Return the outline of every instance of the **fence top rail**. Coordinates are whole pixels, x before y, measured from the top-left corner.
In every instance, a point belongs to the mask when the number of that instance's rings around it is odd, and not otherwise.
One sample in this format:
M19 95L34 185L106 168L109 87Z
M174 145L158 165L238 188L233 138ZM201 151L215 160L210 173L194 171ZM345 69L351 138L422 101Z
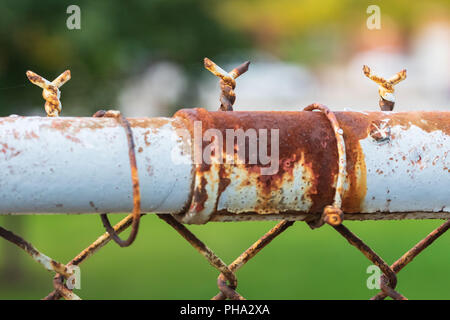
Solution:
M142 212L175 214L180 221L186 223L204 223L208 221L289 220L308 220L321 212L325 206L333 204L339 163L335 133L341 132L345 146L346 166L342 194L342 210L348 220L417 219L449 218L450 198L447 191L450 184L450 138L450 112L442 111L420 112L334 112L339 128L334 132L326 116L320 112L302 111L255 112L251 111L212 112L201 109L186 109L176 113L173 118L129 118L133 136L141 189ZM66 117L47 118L11 116L0 119L0 173L0 214L79 213L130 212L133 206L127 141L125 132L119 123L112 118ZM256 163L249 163L256 154Z

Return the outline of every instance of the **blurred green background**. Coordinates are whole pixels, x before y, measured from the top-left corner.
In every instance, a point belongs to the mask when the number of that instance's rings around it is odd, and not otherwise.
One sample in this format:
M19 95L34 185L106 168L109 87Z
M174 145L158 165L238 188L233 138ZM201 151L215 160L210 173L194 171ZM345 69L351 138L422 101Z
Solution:
M164 222L155 216L149 215L142 218L139 236L130 248L121 248L111 242L81 265L81 290L74 291L84 299L209 299L218 292L216 282L218 274L201 255ZM369 290L365 284L370 275L365 272L371 263L334 230L328 226L312 231L305 223L297 222L236 273L239 281L238 291L248 299L368 299L378 291ZM82 215L77 216L38 216L14 218L23 220L24 224L19 232L46 254L66 263L104 232L99 216ZM398 291L411 299L449 299L450 276L448 275L450 238L447 233L398 274ZM52 274L45 270L14 245L3 240L0 251L2 275L0 299L35 299L45 297L52 289ZM345 222L349 227L388 262L392 263L417 242L439 225L441 221L382 221L376 222ZM189 228L224 260L229 263L272 227L275 222L242 222L238 223L212 223L202 226L193 226ZM1 226L8 226L4 217L0 217Z
M415 108L412 101L426 101L426 107L448 109L450 93L448 70L449 1L356 1L351 0L297 1L195 1L191 0L115 1L76 1L81 9L81 30L68 30L66 25L68 1L3 0L0 6L0 114L44 115L41 91L27 82L25 71L30 69L51 80L67 68L71 70L73 79L62 88L63 116L87 116L101 108L122 109L127 115L137 113L141 116L170 115L179 108L202 106L215 109L218 105L217 81L201 66L205 55L225 67L250 59L255 63L255 74L252 80L252 69L238 81L236 105L250 105L267 90L258 87L253 95L245 95L245 81L261 82L257 69L276 65L272 87L281 94L263 97L268 109L287 109L313 99L322 102L332 101L338 105L377 106L376 86L361 80L360 59L379 62L378 68L393 74L404 65L414 71L399 93L404 108ZM112 242L81 266L81 290L75 291L84 299L208 299L216 293L217 272L173 230L155 216L149 215L143 218L137 241L130 248L122 249ZM368 260L328 226L312 231L306 224L298 222L266 248L238 272L239 292L251 299L367 299L377 292L366 287ZM99 216L1 216L0 224L23 236L46 254L61 262L67 262L104 232ZM446 234L399 274L399 291L412 299L450 299L449 254L450 238ZM0 241L0 299L34 299L44 297L52 288L52 276L21 251L5 241ZM385 221L381 222L346 222L350 227L390 264L442 222L439 221ZM189 227L228 263L273 226L274 222L242 222L238 223L213 223ZM366 8L373 4L381 6L382 30L368 30ZM305 74L303 85L284 75L283 67L294 68L294 75ZM335 89L339 84L355 88L355 96L341 94L349 88ZM427 76L423 69L431 70L427 88L419 78ZM344 79L358 75L355 84ZM212 92L212 99L202 95L206 91ZM391 69L390 57L397 62ZM368 88L358 89L359 82Z

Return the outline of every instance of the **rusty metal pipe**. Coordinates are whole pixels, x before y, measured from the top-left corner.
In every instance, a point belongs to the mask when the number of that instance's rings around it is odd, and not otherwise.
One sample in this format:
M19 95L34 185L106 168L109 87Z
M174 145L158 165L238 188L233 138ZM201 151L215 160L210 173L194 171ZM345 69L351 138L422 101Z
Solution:
M317 112L211 112L201 109L187 109L177 112L173 118L129 119L138 151L136 156L140 175L143 212L174 213L178 220L185 223L203 223L210 221L268 220L274 219L309 220L320 214L324 207L333 203L338 172L338 156L335 134L325 115ZM37 118L9 117L0 119L0 214L17 213L74 213L129 212L132 207L131 185L125 134L113 119L75 118ZM347 169L342 197L342 207L346 220L450 218L450 138L450 112L335 112L345 143ZM249 163L255 144L258 152L265 147L269 159L272 151L278 153L278 169L272 174L263 174L263 169L272 165L260 161ZM226 149L228 130L242 129L249 136L241 146L237 138L232 150ZM267 129L268 135L263 140L260 129ZM244 160L238 157L239 150L245 150ZM209 162L203 156L209 152ZM252 135L251 130L256 131L256 138ZM278 134L279 140L271 140ZM218 149L211 148L212 142Z

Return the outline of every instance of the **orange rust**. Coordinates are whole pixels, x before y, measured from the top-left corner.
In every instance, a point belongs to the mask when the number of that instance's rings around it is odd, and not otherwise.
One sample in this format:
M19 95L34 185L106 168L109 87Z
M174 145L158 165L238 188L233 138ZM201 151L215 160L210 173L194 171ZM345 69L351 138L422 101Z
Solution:
M70 135L66 135L65 137L69 140L75 143L81 143L81 140L78 138L74 137Z
M325 206L332 203L335 192L334 187L338 170L338 158L336 142L333 130L329 122L322 114L314 112L209 112L203 109L185 109L177 112L174 116L194 135L194 121L202 121L202 135L207 130L213 128L220 131L223 137L222 146L223 157L235 155L227 155L225 129L257 130L262 129L279 129L279 171L272 175L261 175L262 164L237 164L249 178L241 183L241 188L255 183L259 194L258 203L254 209L257 214L267 213L276 206L281 209L281 204L273 203L273 196L285 183L294 180L294 166L301 165L307 173L303 178L307 184L304 190L299 190L298 202L309 198L312 203L309 213L321 213ZM365 158L359 141L365 139L373 133L373 124L385 123L387 128L399 126L406 130L414 125L427 132L440 131L448 135L450 131L450 113L436 112L391 113L379 112L335 112L336 118L343 132L346 147L347 167L346 187L342 200L342 211L350 213L357 213L363 211L362 204L367 191ZM231 182L230 164L213 165L203 162L195 166L196 192L190 209L202 210L208 195L203 178L212 176L209 171L219 170L218 180L209 183L219 184L217 200ZM198 141L197 151L202 152L212 141ZM267 151L271 150L269 134ZM246 156L248 157L249 146L246 142ZM220 214L227 214L226 210L221 210ZM288 207L282 212L291 212ZM238 146L235 140L235 151ZM191 147L195 151L194 142Z
M428 112L419 112L409 113L403 112L394 114L389 122L389 126L401 125L405 130L410 128L413 125L418 127L424 131L429 133L436 131L441 131L447 135L450 135L450 112L437 112L432 111Z
M348 140L346 140L348 148L346 153L347 157L347 174L348 189L344 192L342 202L342 207L345 212L354 213L362 211L362 204L366 195L367 189L367 175L364 155L361 147L359 141L353 141L348 144Z
M0 125L2 125L6 123L15 123L17 119L22 118L22 119L26 117L20 116L15 115L13 116L5 117L1 117L0 120Z
M367 191L366 170L365 158L359 140L366 138L370 133L372 129L371 123L380 120L376 119L371 120L369 115L365 117L360 113L353 113L349 115L341 113L336 113L336 116L344 133L343 137L344 137L346 147L347 169L347 186L342 196L342 211L349 213L353 213L362 211L361 207Z
M34 83L35 82L43 82L43 81L42 77L34 73L31 73L27 75L30 81Z
M220 166L219 171L219 175L220 179L219 184L219 194L221 194L227 187L231 182L232 181L228 178L228 174L224 166ZM216 206L217 208L217 205Z
M413 125L418 127L428 133L436 131L441 131L447 135L450 135L450 112L422 111L424 112L401 112L395 113L373 112L362 113L360 112L335 112L337 118L340 124L346 124L352 128L352 135L359 139L365 139L370 133L369 127L372 122L379 123L383 120L389 119L387 123L389 127L400 126L405 130L409 129Z
M343 136L343 132L337 120L335 114L326 106L318 103L314 103L309 105L302 110L307 111L312 111L317 110L324 114L327 118L333 130L336 140L338 156L338 173L336 177L335 188L336 190L333 202L333 207L341 208L342 204L342 196L344 191L345 185L347 160L346 159L346 152L345 141ZM335 219L328 218L326 218L330 221Z
M42 128L48 128L64 132L78 133L81 130L86 128L94 130L103 128L117 126L114 122L103 121L99 121L88 118L83 118L82 121L72 122L67 120L63 118L53 118L50 124L45 123L40 126Z
M193 195L193 201L192 205L196 205L195 206L194 210L198 212L204 209L204 205L208 198L208 194L205 188L205 187L207 183L206 177L202 176L200 177L201 181L200 186L195 189Z
M127 119L129 122L131 127L135 128L160 128L166 125L171 123L170 119L166 118L129 118Z
M49 128L65 132L69 131L74 134L79 132L83 129L89 129L94 130L117 126L117 123L107 118L81 118L81 120L72 122L62 118L54 118L49 124L45 123L40 126L43 128ZM172 124L176 128L181 127L181 124L176 122L172 122L168 119L160 118L129 118L130 128L146 128L150 129L145 132L146 137L145 142L148 146L150 142L147 135L152 133L152 131L157 130L161 127L167 124ZM0 122L5 121L11 122L15 120L5 118L1 118ZM31 134L33 138L39 138L33 131Z
M29 139L29 140L33 139L37 139L40 137L33 131L30 132L26 131L25 134L25 139ZM16 135L15 137L17 138Z
M144 141L146 146L149 146L150 144L149 137L148 135L150 134L150 130L148 130L144 132Z
M280 129L279 153L280 161L279 171L275 174L267 176L260 175L260 171L263 165L259 164L245 165L244 167L249 176L256 176L257 186L263 195L261 203L261 207L268 205L263 199L269 200L271 192L279 189L284 181L289 181L293 179L293 166L304 158L304 165L310 167L313 174L310 196L313 204L310 212L318 212L333 201L334 191L333 185L334 177L338 172L337 160L336 141L332 130L328 121L319 114L307 112L211 112L201 109L188 109L177 112L174 116L184 119L187 128L193 133L193 121L202 121L202 131L212 128L219 130L223 137L223 154L226 154L225 130L239 128L245 131L251 128L256 130L263 129ZM210 170L211 166L203 163L197 166L197 175L201 176L203 172ZM219 184L228 185L229 178L221 173ZM268 138L268 150L271 150L270 138ZM246 143L246 155L250 154L248 150L249 146ZM219 190L219 198L224 189L222 186ZM210 142L202 142L202 149Z
M341 209L333 206L326 206L323 213L323 219L325 223L327 223L332 226L337 226L341 224L344 218L343 213Z
M17 151L17 149L11 146L10 146L6 143L0 143L0 144L2 147L2 149L0 151L2 153L5 155L5 159L10 159L17 156L21 153L21 151Z

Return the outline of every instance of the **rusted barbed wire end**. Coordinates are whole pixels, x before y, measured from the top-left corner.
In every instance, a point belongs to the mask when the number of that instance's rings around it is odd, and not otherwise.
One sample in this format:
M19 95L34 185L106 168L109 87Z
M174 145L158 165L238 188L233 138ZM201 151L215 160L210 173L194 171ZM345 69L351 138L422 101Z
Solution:
M394 76L387 80L381 77L375 75L371 73L371 69L367 65L363 65L363 71L364 75L379 85L379 90L378 90L380 97L379 105L382 111L391 111L394 109L395 101L394 91L394 86L405 79L406 79L406 69L404 69L394 75Z
M64 72L51 82L31 71L27 71L26 74L30 82L38 86L43 89L42 95L45 101L45 110L48 117L56 117L60 115L62 109L62 105L60 101L60 92L59 88L71 79L71 74L69 69Z
M241 75L248 71L250 63L250 61L246 61L239 66L233 69L230 73L231 76L235 79L239 77Z
M208 58L204 57L204 67L216 76L220 78L221 95L220 100L221 103L220 108L221 111L233 111L233 105L235 101L236 97L234 91L236 84L235 79L244 73L247 72L250 64L250 60L245 62L228 73Z

